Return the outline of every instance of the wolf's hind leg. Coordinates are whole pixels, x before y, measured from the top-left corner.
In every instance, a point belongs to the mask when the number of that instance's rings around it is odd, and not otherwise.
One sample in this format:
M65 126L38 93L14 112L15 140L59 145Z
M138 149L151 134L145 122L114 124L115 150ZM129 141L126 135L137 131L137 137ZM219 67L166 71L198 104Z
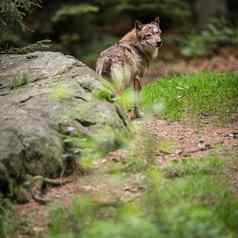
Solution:
M137 118L141 118L142 116L139 109L140 101L140 92L142 88L141 84L140 79L136 77L133 81L133 90L134 88L133 93L134 93L133 100L134 100L133 104L132 119Z

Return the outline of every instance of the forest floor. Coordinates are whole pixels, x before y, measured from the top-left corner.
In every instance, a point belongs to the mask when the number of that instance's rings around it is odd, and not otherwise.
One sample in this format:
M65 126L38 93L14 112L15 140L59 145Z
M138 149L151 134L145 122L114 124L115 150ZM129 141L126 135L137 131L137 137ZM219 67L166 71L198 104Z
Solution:
M15 209L17 217L23 218L30 222L29 230L20 231L19 237L32 237L32 234L45 234L51 222L51 205L58 202L63 203L65 207L69 207L75 198L87 194L94 198L98 202L108 204L118 201L133 201L143 194L144 188L141 182L143 178L143 173L139 172L122 174L115 173L116 169L125 163L125 158L123 150L119 150L111 153L103 159L94 164L94 167L89 174L75 178L73 182L60 187L50 189L46 196L52 202L48 205L41 205L34 201L21 205L17 205ZM184 160L191 157L202 156L215 153L222 154L230 153L238 151L238 118L231 123L224 126L217 126L208 120L198 125L194 125L185 121L177 122L171 122L159 119L154 119L150 121L134 121L139 124L152 134L159 143L155 153L155 163L161 166L172 160ZM234 71L238 69L238 54L233 54L228 50L224 50L209 59L193 60L188 61L184 60L179 60L169 64L160 63L156 66L154 65L147 74L147 78L152 78L173 73L193 73L204 70L227 71ZM238 178L235 178L235 183L238 184Z

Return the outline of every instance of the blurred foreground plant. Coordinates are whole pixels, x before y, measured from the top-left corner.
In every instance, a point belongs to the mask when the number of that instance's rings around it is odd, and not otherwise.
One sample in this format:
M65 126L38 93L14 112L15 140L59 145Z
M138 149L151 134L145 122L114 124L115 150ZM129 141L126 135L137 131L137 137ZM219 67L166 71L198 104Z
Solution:
M144 238L190 238L191 234L197 238L235 238L237 233L237 227L238 215L237 211L238 203L234 195L231 184L225 174L228 168L225 160L212 155L199 158L190 158L189 161L173 161L169 163L161 168L156 167L152 165L143 170L144 178L145 192L139 199L132 202L114 201L116 202L97 202L93 198L81 196L74 201L68 210L62 205L53 209L50 237L54 237L103 238L116 237L131 238L135 237ZM174 171L178 173L171 176Z

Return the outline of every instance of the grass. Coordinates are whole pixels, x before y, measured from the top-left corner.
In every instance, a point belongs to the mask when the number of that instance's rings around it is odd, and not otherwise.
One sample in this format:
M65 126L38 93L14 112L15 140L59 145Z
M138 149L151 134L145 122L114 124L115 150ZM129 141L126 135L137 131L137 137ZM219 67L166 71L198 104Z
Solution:
M141 105L144 111L148 111L158 115L163 118L174 121L175 120L179 120L187 118L191 118L197 120L207 116L223 122L229 121L233 114L238 112L238 107L237 103L238 99L238 74L230 73L218 73L204 72L193 75L189 75L169 76L155 82L144 87L141 94ZM130 108L133 103L131 90L127 90L119 99L120 104L126 108Z

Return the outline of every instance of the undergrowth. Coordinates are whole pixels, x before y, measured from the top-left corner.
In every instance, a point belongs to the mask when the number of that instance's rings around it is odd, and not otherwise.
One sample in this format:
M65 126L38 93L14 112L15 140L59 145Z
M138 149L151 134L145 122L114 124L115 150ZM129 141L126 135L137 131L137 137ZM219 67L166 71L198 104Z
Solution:
M75 199L70 208L66 209L63 205L58 205L53 207L50 237L76 237L91 238L95 237L102 238L117 237L130 238L134 237L149 238L158 238L162 237L171 238L184 238L188 237L205 238L215 238L236 237L238 230L238 201L234 196L234 192L226 173L226 161L214 155L211 155L199 158L191 158L187 160L176 162L171 162L161 168L156 167L152 165L144 169L145 174L144 183L146 190L144 196L134 202L126 203L121 202L109 204L96 203L91 197L82 197Z
M163 118L171 120L179 120L188 118L196 120L208 117L212 118L218 121L225 122L232 118L233 115L238 112L238 107L237 103L238 99L238 75L234 73L218 73L204 72L193 75L188 75L168 76L145 86L142 91L141 96L141 106L145 112L149 111ZM130 108L133 104L132 95L132 90L127 90L119 99L120 104L126 108Z

